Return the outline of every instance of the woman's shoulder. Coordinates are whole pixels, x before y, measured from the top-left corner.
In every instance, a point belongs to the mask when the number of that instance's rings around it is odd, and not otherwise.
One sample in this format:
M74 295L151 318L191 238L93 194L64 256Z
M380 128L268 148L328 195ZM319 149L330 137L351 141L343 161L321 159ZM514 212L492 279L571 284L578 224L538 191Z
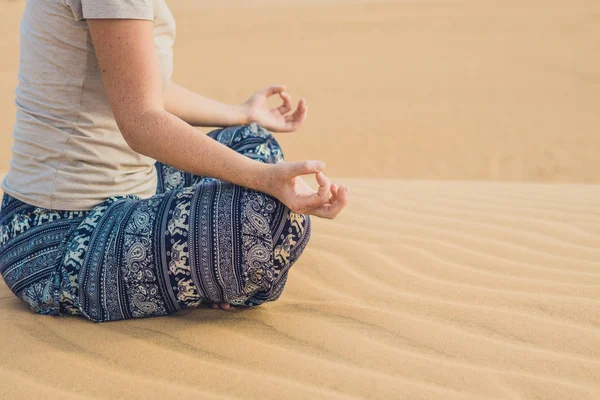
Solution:
M154 20L154 8L155 0L105 0L101 1L93 0L64 0L65 4L72 10L74 16L77 20L92 19L135 19Z

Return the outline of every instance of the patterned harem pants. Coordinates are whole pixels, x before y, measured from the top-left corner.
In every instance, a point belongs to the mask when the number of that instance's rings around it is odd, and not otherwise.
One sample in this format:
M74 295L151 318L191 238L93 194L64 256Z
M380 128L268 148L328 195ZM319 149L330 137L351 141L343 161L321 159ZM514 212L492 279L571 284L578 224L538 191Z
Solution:
M290 268L302 253L310 237L311 225L309 216L295 213L270 195L216 179L192 175L157 162L158 180L157 195L144 200L134 195L113 196L89 211L62 211L45 209L29 205L5 194L0 211L0 272L11 291L37 313L51 315L80 315L96 322L165 315L206 302L225 302L240 306L254 306L280 298ZM267 163L274 163L284 160L282 150L273 136L257 124L215 130L207 135L246 156Z

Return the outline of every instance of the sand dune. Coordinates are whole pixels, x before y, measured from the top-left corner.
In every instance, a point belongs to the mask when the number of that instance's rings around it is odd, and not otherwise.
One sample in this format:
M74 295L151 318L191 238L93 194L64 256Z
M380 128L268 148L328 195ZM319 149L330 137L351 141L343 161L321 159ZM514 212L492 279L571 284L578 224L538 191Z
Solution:
M286 291L279 301L254 309L228 313L205 308L184 310L175 316L97 325L78 318L56 318L34 315L0 284L0 335L3 339L0 396L9 398L25 393L46 398L90 397L163 398L167 397L228 398L524 399L597 399L600 395L600 220L599 186L446 182L412 182L345 179L352 188L353 204L337 221L314 220L314 232L310 248L292 270Z

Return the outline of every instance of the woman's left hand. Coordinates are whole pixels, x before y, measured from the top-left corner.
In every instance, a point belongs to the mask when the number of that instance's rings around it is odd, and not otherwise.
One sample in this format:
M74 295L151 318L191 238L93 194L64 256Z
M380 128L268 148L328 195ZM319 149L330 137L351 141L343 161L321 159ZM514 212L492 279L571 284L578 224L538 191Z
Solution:
M261 90L255 93L243 104L247 117L249 123L257 123L266 129L275 132L292 132L299 128L303 123L307 116L307 110L306 101L303 97L299 102L297 108L292 114L287 115L292 109L291 98L289 94L285 91L286 87L282 85L280 86L272 86ZM269 109L267 105L268 98L275 95L279 95L283 102L283 104L277 108Z

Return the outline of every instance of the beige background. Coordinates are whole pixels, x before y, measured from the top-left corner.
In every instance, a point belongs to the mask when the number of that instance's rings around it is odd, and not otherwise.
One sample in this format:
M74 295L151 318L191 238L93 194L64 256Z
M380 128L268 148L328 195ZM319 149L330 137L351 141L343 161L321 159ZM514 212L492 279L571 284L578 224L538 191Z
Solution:
M0 398L118 398L321 399L599 399L600 391L600 185L600 4L597 0L315 1L286 0L228 1L169 0L178 23L174 80L202 93L227 102L241 102L255 90L273 83L285 83L294 97L307 96L310 111L306 127L294 135L278 135L289 161L315 157L327 162L329 173L351 186L351 204L336 221L316 220L310 246L291 272L288 287L279 301L251 310L220 311L204 308L184 311L174 316L96 325L80 319L37 316L0 284ZM0 2L0 169L7 169L14 117L13 96L18 62L18 28L23 2ZM523 181L519 183L479 182L490 181Z
M312 1L307 5L301 1L228 1L226 8L213 1L170 0L170 5L178 22L174 79L204 94L226 102L242 102L256 89L274 83L286 83L294 98L307 97L311 114L304 129L295 135L279 135L290 159L316 158L326 160L330 174L340 176L424 179L474 179L600 182L600 74L599 3L595 1L396 1L380 2ZM18 65L18 25L23 2L1 2L3 21L0 27L0 151L0 169L7 169L11 131L14 121L13 93Z

